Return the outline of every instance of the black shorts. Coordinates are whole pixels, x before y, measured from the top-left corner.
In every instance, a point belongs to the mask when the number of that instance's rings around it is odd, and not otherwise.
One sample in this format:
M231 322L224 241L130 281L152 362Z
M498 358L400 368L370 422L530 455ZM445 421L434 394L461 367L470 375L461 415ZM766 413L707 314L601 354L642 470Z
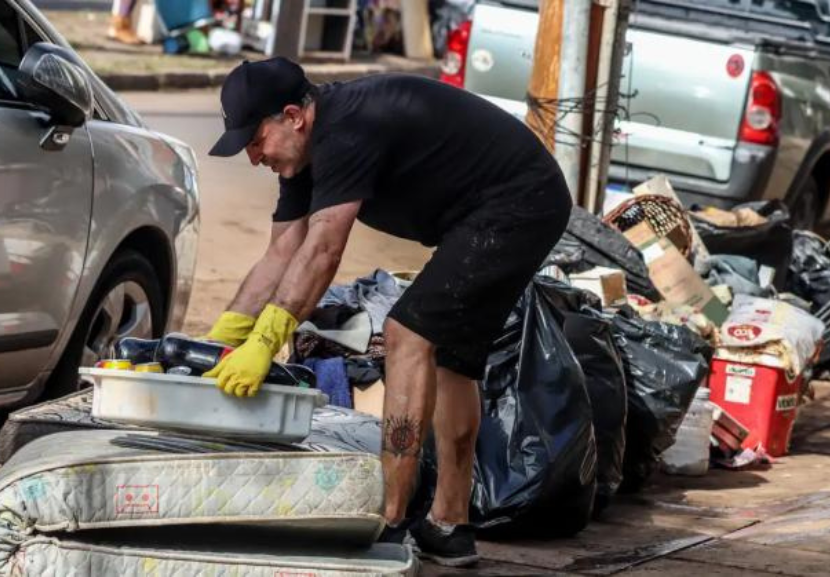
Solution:
M444 235L431 259L391 310L389 316L435 345L437 365L473 379L483 378L492 342L499 336L512 309L566 228L571 208L571 198L561 177L532 188L528 187L488 201L462 219Z

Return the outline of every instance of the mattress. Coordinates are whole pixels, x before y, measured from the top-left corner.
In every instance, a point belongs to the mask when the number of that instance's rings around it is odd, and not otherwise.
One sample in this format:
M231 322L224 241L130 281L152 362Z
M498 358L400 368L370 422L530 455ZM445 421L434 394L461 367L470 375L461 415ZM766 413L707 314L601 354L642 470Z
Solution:
M38 438L55 433L82 430L111 429L141 431L150 429L104 420L92 416L92 390L88 390L15 411L10 415L0 431L0 463L4 463L23 446ZM319 452L364 452L374 454L380 454L380 421L375 417L347 409L329 406L314 411L311 434L304 442L290 445L292 449ZM267 451L286 450L286 445L257 442L250 443L234 440L177 433L170 435L180 438L202 439L204 447L214 447L214 452L236 450Z
M145 431L89 430L53 434L36 440L21 449L0 470L0 573L19 572L32 575L96 574L223 575L272 575L301 569L310 575L371 574L407 574L415 569L411 553L407 547L371 545L382 530L383 483L379 458L363 453L261 452L208 452L165 453L145 447L180 442L176 437Z
M418 571L418 563L410 548L388 544L379 544L367 549L329 549L321 551L308 550L300 553L271 546L240 547L228 546L228 550L210 551L197 547L190 549L124 545L119 543L95 544L84 541L37 537L23 543L0 570L5 575L41 577L63 577L69 575L109 576L122 575L143 575L157 577L173 576L178 577L198 576L227 577L336 577L358 575L382 576L389 575L414 576Z
M376 456L359 453L257 452L167 454L131 446L131 438L149 439L164 437L159 433L99 430L55 434L37 440L24 447L0 469L0 520L7 521L9 531L42 533L127 527L241 523L340 533L339 537L358 542L372 543L382 529L383 484L380 461Z

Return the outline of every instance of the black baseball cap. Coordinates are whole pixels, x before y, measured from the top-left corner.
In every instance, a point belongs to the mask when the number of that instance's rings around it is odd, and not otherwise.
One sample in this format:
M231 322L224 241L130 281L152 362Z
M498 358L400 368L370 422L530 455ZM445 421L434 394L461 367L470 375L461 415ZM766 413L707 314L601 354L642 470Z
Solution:
M220 97L225 128L224 133L209 152L210 155L225 157L234 156L243 150L253 138L262 120L269 116L281 113L286 105L299 104L312 86L299 65L283 57L276 57L270 59L253 62L246 61L233 69L224 82Z

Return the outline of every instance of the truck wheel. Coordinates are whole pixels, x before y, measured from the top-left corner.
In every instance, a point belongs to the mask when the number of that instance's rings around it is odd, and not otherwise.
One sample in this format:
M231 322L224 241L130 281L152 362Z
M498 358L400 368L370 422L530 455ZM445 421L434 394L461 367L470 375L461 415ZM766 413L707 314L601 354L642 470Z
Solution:
M151 338L160 336L165 326L165 299L155 271L147 258L134 250L125 250L116 254L105 267L99 280L89 299L58 364L50 377L43 395L45 399L56 398L79 390L78 366L92 366L98 360L107 356L110 347L117 339L128 336L140 338Z
M819 212L821 208L820 203L821 199L817 182L813 177L809 177L800 190L790 207L791 217L790 221L794 229L812 231L819 217Z

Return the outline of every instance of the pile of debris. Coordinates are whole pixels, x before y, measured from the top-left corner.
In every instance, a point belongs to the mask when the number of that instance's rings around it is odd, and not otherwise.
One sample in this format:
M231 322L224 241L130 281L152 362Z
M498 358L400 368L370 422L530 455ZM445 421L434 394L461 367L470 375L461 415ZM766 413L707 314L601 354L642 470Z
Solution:
M825 241L812 233L791 230L785 206L775 203L743 206L733 211L684 211L665 179L654 179L637 190L632 198L602 219L576 207L562 239L516 305L491 351L485 378L480 382L482 421L476 449L470 519L482 533L568 536L579 532L621 492L642 491L657 468L671 474L705 475L711 465L733 469L768 465L787 452L792 427L813 375L830 364L824 343L830 336L830 258ZM385 351L382 330L385 317L418 273L378 271L347 286L331 286L311 318L296 330L288 365L274 365L285 382L274 394L292 389L327 395L329 406L309 412L308 427L295 436L217 438L203 433L161 432L146 419L109 418L100 397L87 392L13 413L0 433L0 459L8 461L0 478L0 500L5 506L0 527L7 535L6 563L59 565L80 554L101 566L142 556L159 562L234 565L247 574L250 553L273 574L273 568L370 567L403 575L417 570L409 548L371 546L380 531L383 487L379 466ZM207 552L198 530L177 549L141 534L141 528L207 524L233 524L253 544L282 531L283 550L237 550L235 537ZM436 485L436 454L429 442L424 451L412 512L427 511ZM93 530L105 527L129 528L130 533L113 531L104 544ZM159 379L198 380L198 374L153 375ZM157 343L141 361L166 359ZM111 544L117 535L130 536L120 549ZM129 408L154 405L150 398Z

